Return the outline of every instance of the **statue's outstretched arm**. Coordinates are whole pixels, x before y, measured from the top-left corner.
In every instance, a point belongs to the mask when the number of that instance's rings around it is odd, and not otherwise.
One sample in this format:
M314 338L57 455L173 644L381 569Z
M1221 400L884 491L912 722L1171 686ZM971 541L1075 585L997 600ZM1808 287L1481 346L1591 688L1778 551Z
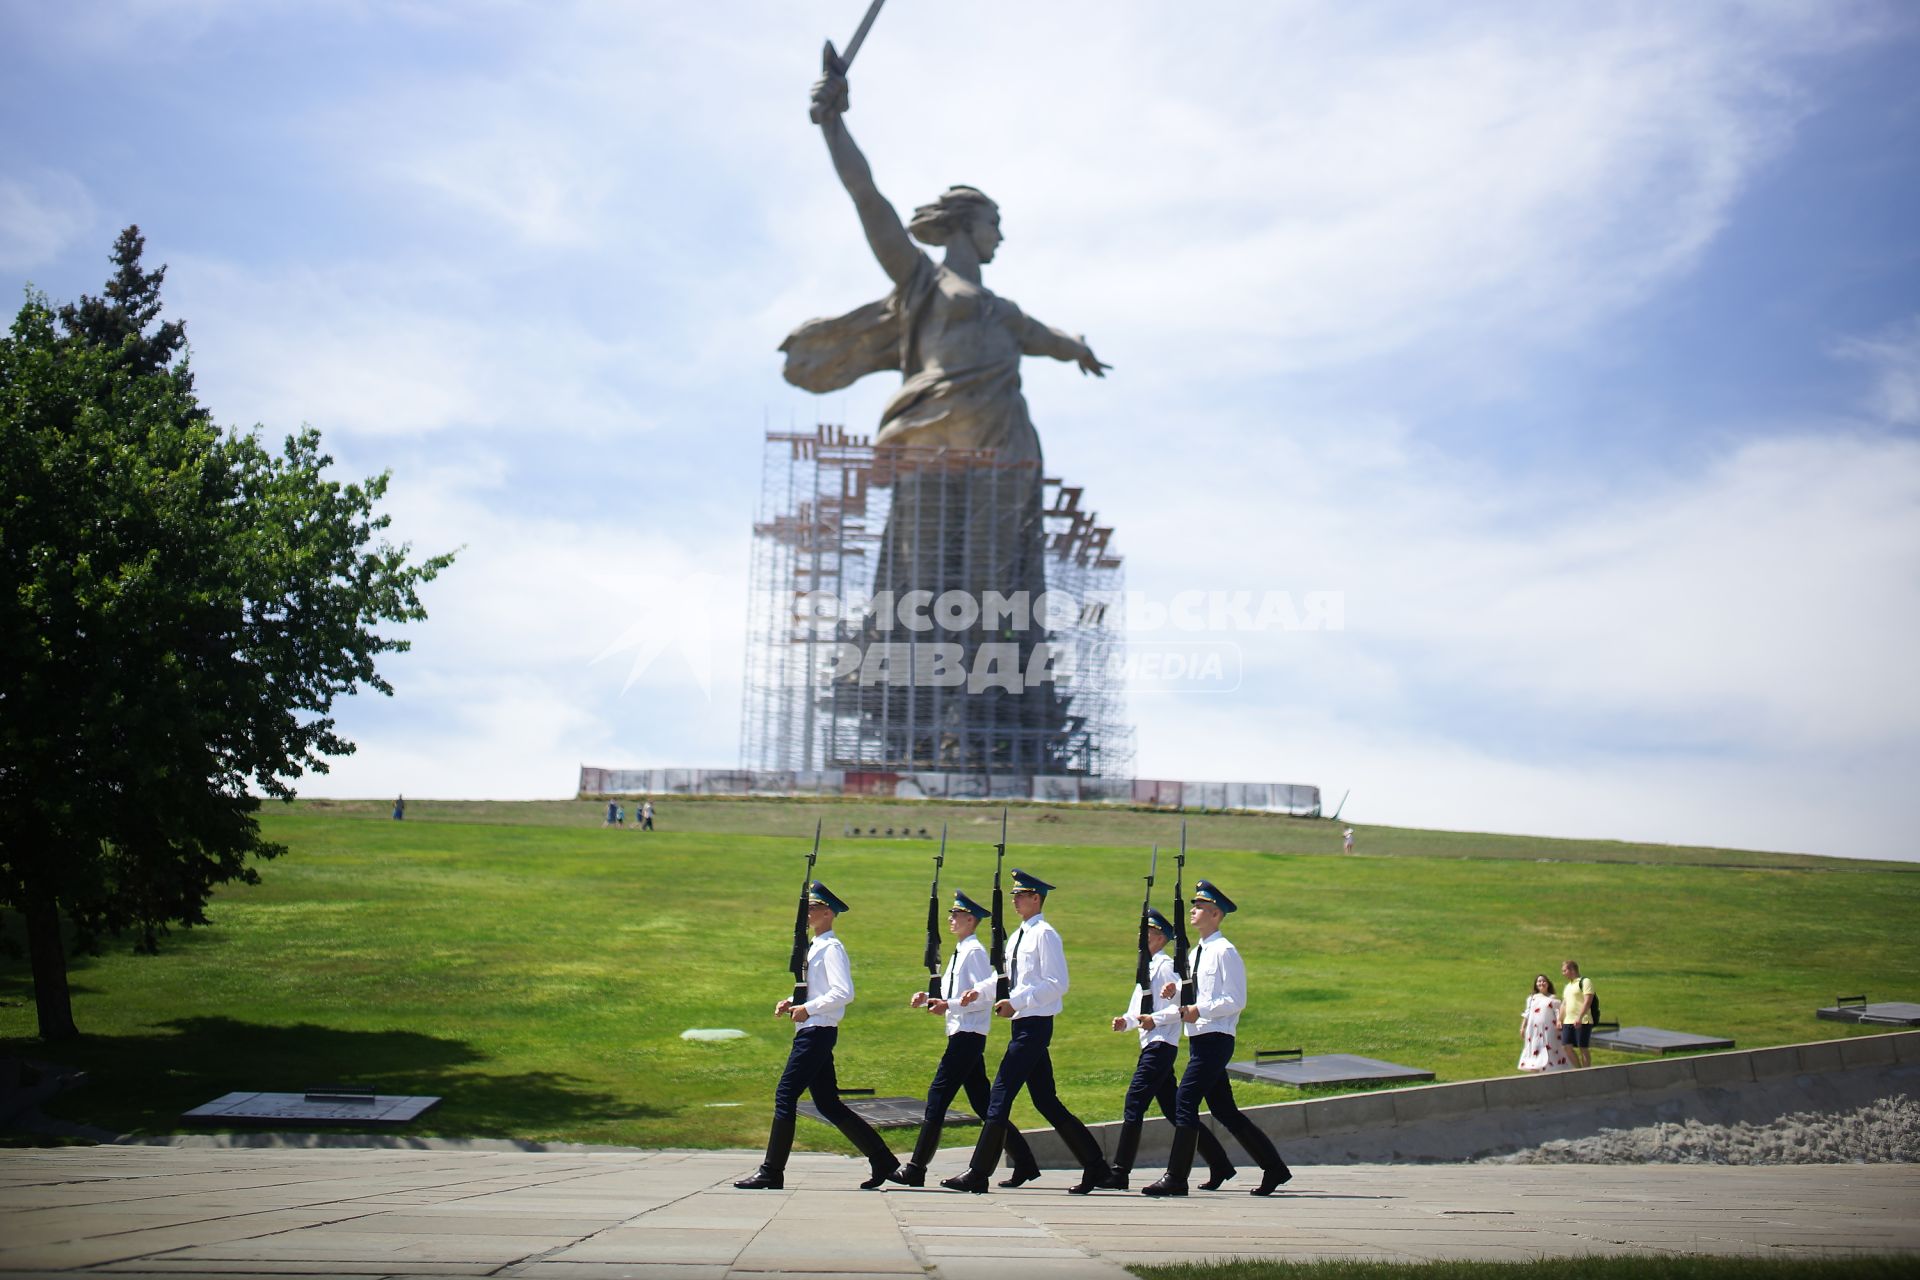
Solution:
M845 76L830 73L812 87L812 113L818 121L839 178L853 200L875 258L897 286L909 281L921 257L891 204L876 188L868 163L845 126L843 114L848 101Z
M1082 336L1073 335L1047 325L1022 314L1020 336L1022 353L1026 355L1043 356L1076 363L1084 373L1104 377L1104 372L1112 367L1098 360Z

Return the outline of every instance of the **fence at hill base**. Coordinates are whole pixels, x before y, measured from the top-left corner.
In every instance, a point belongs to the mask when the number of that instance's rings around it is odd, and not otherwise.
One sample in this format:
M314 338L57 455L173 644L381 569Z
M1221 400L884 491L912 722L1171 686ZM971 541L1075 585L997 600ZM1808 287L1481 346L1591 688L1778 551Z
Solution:
M1280 783L1193 781L1045 775L829 770L761 770L685 768L611 769L581 766L578 793L583 797L630 796L848 796L893 799L998 800L1134 805L1171 809L1264 811L1302 817L1321 815L1321 795L1318 786Z

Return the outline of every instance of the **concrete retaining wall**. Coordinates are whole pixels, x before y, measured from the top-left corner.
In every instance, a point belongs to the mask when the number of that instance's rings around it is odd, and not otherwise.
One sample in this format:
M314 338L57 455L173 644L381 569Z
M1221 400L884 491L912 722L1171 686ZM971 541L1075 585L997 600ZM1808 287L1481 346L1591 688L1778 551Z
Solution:
M1712 1124L1767 1123L1794 1112L1839 1112L1895 1095L1920 1096L1920 1030L1781 1046L1667 1058L1579 1070L1420 1086L1258 1106L1243 1104L1262 1087L1235 1081L1243 1111L1276 1141L1289 1163L1312 1164L1469 1160L1507 1154L1557 1139L1588 1137L1601 1131L1692 1119ZM1165 1161L1172 1126L1155 1112L1144 1128L1138 1164L1142 1169ZM1052 1129L1026 1131L1036 1156L1044 1167L1063 1168L1076 1164ZM1088 1126L1110 1157L1120 1126L1117 1122ZM1208 1120L1231 1154L1250 1164L1230 1134ZM1126 1083L1115 1081L1116 1100Z

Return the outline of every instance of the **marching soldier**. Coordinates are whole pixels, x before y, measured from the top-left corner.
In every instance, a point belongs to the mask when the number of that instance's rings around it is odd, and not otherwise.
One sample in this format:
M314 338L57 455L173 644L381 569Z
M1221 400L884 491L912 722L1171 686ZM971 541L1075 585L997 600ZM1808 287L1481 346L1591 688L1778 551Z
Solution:
M1246 971L1235 946L1219 932L1224 916L1237 908L1230 898L1204 878L1196 883L1188 920L1201 936L1190 954L1190 971L1195 983L1195 1004L1169 1008L1153 1015L1157 1025L1172 1025L1176 1019L1185 1023L1190 1055L1177 1092L1173 1147L1164 1176L1143 1190L1147 1196L1187 1196L1187 1179L1202 1129L1198 1114L1203 1100L1212 1116L1222 1122L1263 1169L1262 1181L1249 1194L1267 1196L1292 1176L1268 1137L1236 1108L1226 1068L1233 1054L1238 1018L1247 1006ZM1176 984L1166 984L1161 994L1171 997Z
M963 1088L970 1106L984 1117L989 1110L989 1081L983 1064L995 979L987 951L975 935L980 923L992 914L962 892L956 891L948 915L948 930L959 940L936 992L916 992L910 1004L945 1017L946 1046L930 1086L925 1114L912 1157L889 1176L891 1182L912 1187L923 1187L928 1166L938 1146L949 1103ZM998 1185L1015 1188L1039 1176L1040 1170L1019 1130L1008 1128L1005 1142L1012 1166L1009 1177Z
M1055 886L1015 868L1012 901L1023 922L1008 948L1009 997L996 1003L994 1013L1012 1019L1012 1034L995 1078L984 1123L967 1173L941 1181L949 1189L981 1194L988 1190L988 1177L999 1160L1011 1126L1011 1109L1021 1089L1026 1088L1039 1111L1053 1126L1083 1167L1083 1181L1068 1190L1073 1194L1087 1194L1101 1185L1109 1172L1097 1143L1084 1125L1058 1100L1048 1046L1070 982L1061 936L1043 918L1044 899Z
M1153 1016L1174 1006L1178 977L1172 958L1165 953L1166 940L1173 930L1164 914L1149 908L1147 936L1152 956L1148 979L1152 1014L1138 1014L1143 994L1137 983L1125 1013L1112 1019L1112 1029L1117 1032L1137 1027L1141 1047L1136 1071L1126 1094L1122 1126L1105 1189L1129 1190L1130 1173L1137 1154L1148 1104L1153 1101L1170 1123L1176 1116L1176 1091L1173 1071L1180 1033L1176 1014L1161 1025ZM1215 1190L1238 1172L1216 1137L1203 1126L1199 1131L1199 1151L1209 1164L1210 1176L1200 1189Z
M897 1161L879 1134L840 1100L833 1056L841 1018L855 996L846 948L833 933L836 916L850 908L816 879L808 887L809 925L814 935L807 954L807 988L811 996L803 1005L783 998L775 1008L775 1015L791 1019L797 1026L786 1066L776 1089L773 1118L765 1159L756 1173L733 1184L740 1189L781 1189L794 1136L800 1093L807 1091L818 1109L870 1162L872 1176L860 1184L862 1189L877 1189L894 1169Z

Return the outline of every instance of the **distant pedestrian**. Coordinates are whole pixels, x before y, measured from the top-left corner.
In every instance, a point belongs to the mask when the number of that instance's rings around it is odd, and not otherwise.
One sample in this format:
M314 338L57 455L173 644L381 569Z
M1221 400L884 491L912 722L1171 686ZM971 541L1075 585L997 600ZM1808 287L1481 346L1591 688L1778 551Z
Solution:
M1353 828L1349 827L1344 830L1343 841L1343 852L1347 854L1353 853L1355 841Z
M651 832L654 828L654 807L650 800L644 802L639 812L639 828Z
M1544 973L1535 978L1533 990L1524 1007L1521 1028L1522 1053L1518 1062L1518 1071L1543 1073L1567 1069L1573 1067L1561 1040L1562 1002L1556 994L1551 979Z
M1589 1046L1593 1025L1597 1020L1598 1001L1592 981L1581 976L1579 966L1573 959L1563 962L1562 972L1567 981L1562 994L1563 1008L1561 1034L1569 1056L1578 1067L1585 1068L1591 1066Z
M392 813L393 820L399 821L404 819L405 809L405 803L403 794L396 797Z
M608 801L606 805L606 811L603 826L609 827L614 826L618 812L618 807L616 803L612 801Z

